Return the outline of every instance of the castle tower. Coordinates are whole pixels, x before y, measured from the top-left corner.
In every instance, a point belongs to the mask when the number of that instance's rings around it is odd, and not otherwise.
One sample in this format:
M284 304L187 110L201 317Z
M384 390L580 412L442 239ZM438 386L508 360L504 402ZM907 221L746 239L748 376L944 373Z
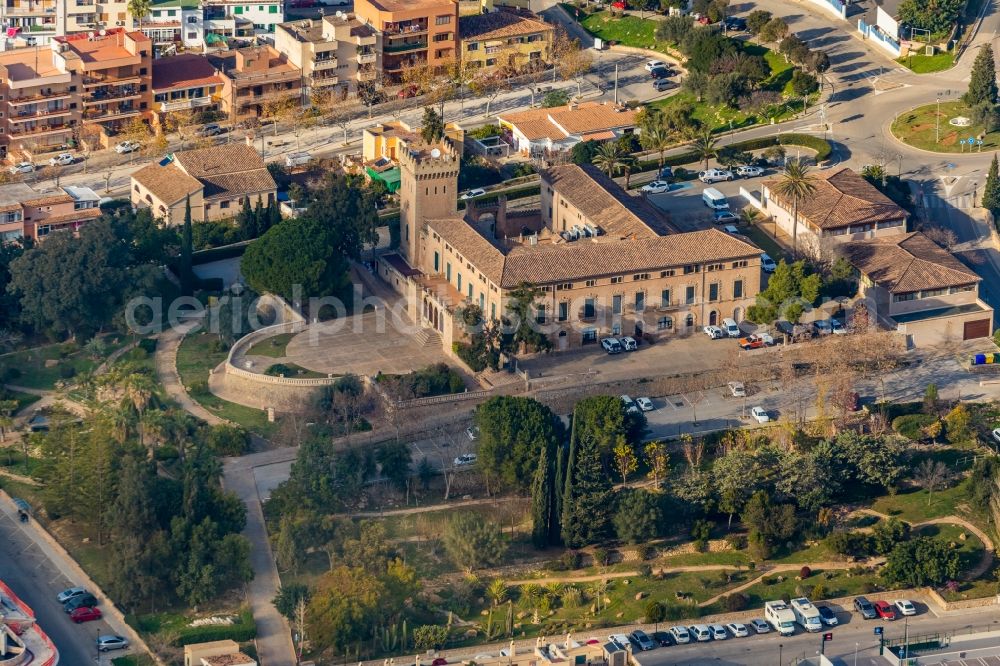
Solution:
M399 193L400 199L400 252L412 267L422 269L425 264L420 239L426 219L457 217L458 179L462 143L453 141L450 136L433 145L418 143L410 144L401 147L399 158L401 172Z

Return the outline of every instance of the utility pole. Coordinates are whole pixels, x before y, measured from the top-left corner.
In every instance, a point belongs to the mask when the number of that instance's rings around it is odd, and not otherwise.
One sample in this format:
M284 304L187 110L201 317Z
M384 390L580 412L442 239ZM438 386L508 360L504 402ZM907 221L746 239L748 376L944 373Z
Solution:
M940 111L941 93L939 92L936 97L936 101L937 103L935 119L936 121L936 144L940 143Z
M617 105L618 103L618 80L619 66L616 61L615 67L614 90L614 104Z

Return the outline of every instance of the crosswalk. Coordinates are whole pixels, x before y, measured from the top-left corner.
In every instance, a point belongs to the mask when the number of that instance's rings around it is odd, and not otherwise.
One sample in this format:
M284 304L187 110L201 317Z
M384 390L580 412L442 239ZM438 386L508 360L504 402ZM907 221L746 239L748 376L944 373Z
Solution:
M977 197L970 192L952 194L950 195L942 196L934 194L926 194L921 198L920 205L924 208L932 209L951 208L956 208L963 209L977 207Z

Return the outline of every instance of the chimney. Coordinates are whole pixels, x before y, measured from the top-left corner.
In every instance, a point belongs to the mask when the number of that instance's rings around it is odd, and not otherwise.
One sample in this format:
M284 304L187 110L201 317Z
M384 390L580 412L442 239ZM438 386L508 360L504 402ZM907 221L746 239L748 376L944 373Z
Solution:
M251 130L246 132L245 139L246 144L250 147L254 149L254 141L255 137L254 132Z

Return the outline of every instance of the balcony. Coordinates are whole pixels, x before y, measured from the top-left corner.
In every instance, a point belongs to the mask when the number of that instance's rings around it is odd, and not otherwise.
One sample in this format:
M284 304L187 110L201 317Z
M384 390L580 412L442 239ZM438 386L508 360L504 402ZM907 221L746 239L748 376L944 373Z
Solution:
M383 53L400 53L423 49L427 49L428 43L426 39L417 41L394 44L387 44L383 46Z
M20 112L16 114L10 114L9 119L10 123L26 122L34 119L46 117L55 117L69 115L72 111L67 108L59 108L57 109L41 109L30 112Z
M336 69L338 62L336 58L325 58L323 59L318 59L314 60L313 65L314 70L321 70Z
M97 77L89 76L83 76L83 84L85 88L90 88L98 86L121 85L134 84L138 85L140 82L140 77L137 75L127 75L122 77L108 76Z
M321 76L313 75L310 80L312 86L317 87L336 85L339 81L339 77L336 75L329 75Z
M107 120L125 118L140 115L140 110L136 107L118 107L109 109L88 109L84 111L83 117L84 121L99 122Z
M9 105L14 106L26 104L33 104L42 101L52 101L69 98L72 94L67 91L54 92L8 99Z
M292 89L271 90L254 95L247 89L238 92L236 96L238 105L243 106L276 100L298 97L301 93L300 88L297 87Z
M647 309L654 309L658 312L663 312L677 310L688 306L687 305L678 300L673 300L665 303L661 301L657 302L654 308L647 305Z
M383 31L383 35L391 38L401 36L420 34L427 32L428 28L426 21L416 23L385 24Z
M83 99L84 106L102 104L112 101L119 100L136 99L141 97L137 87L125 86L108 89L106 88L100 88L89 91L89 95Z
M367 53L357 53L357 60L358 64L362 65L369 64L374 64L377 60L377 54L374 52Z
M9 135L15 137L38 136L56 133L68 132L72 132L72 125L66 124L44 124L33 127L11 127L9 131Z
M207 97L192 98L182 99L160 102L160 112L169 112L203 107L211 105L212 99Z
M383 70L387 72L401 72L408 67L418 67L426 64L426 58L411 57L393 61L383 59Z
M362 82L371 81L376 79L378 75L377 70L373 69L359 69L356 74L355 77L356 80Z

